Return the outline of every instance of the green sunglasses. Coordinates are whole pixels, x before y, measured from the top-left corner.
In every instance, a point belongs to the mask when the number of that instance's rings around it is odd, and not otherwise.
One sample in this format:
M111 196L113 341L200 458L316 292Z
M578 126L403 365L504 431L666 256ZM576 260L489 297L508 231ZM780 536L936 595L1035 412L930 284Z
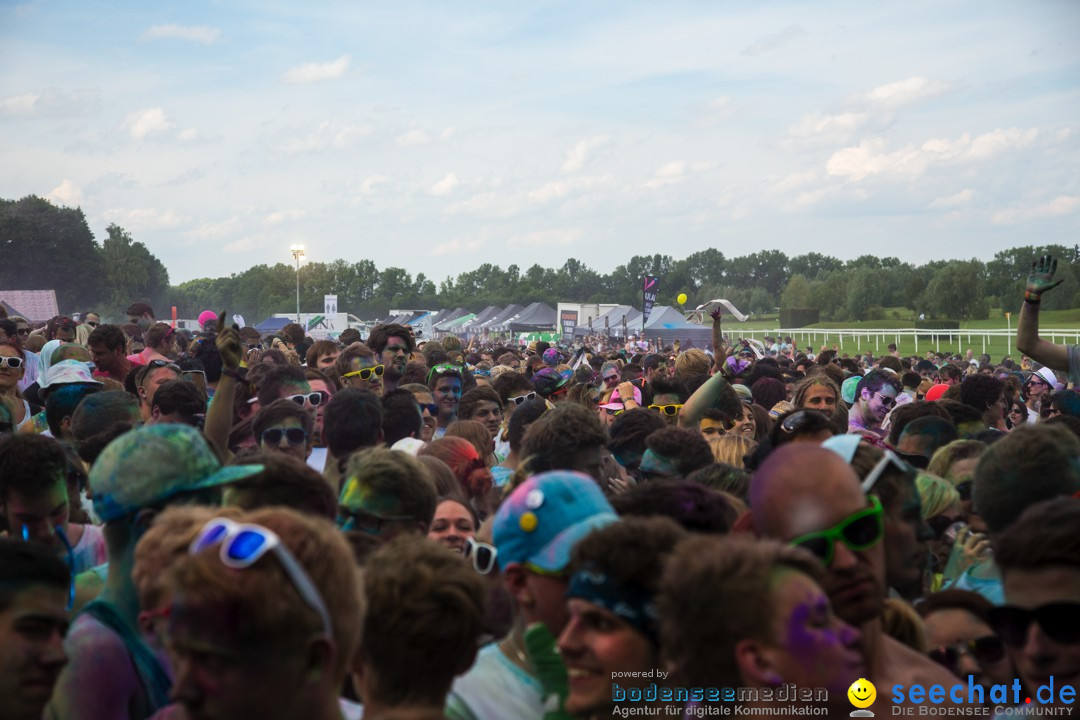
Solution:
M821 559L825 566L829 566L833 560L835 543L842 542L849 550L858 551L869 549L881 541L884 533L881 502L876 496L870 495L871 506L858 511L831 528L802 535L790 541L789 545L805 548Z

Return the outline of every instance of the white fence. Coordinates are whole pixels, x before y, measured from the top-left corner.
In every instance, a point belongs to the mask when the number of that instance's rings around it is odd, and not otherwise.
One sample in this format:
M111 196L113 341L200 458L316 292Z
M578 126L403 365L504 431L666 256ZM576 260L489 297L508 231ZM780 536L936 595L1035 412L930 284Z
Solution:
M981 340L982 353L986 353L990 338L1007 338L1007 354L1012 354L1014 330L965 329L947 330L904 328L900 329L863 329L847 328L825 329L800 328L772 330L733 330L732 335L759 339L769 336L778 340L789 336L801 347L811 346L816 350L822 344L830 344L830 338L836 338L836 344L843 344L846 338L855 343L857 351L862 352L864 343L876 353L893 343L900 347L914 347L914 355L919 353L920 336L923 340L923 348L940 351L942 339L946 339L950 346L955 340L966 341L968 346ZM1080 329L1041 329L1039 337L1054 343L1080 344ZM905 340L910 342L901 344Z

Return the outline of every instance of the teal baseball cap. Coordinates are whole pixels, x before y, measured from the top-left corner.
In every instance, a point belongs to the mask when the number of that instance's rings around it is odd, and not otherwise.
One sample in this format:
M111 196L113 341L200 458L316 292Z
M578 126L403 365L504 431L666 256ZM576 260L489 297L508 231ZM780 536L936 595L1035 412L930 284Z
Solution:
M103 522L109 522L162 502L179 494L219 486L257 474L263 470L263 465L223 466L199 431L193 427L181 424L159 424L135 429L115 439L106 447L90 469L88 481L93 494L94 511Z
M493 540L501 567L514 563L531 565L545 573L560 573L568 567L571 549L590 532L617 521L618 517L595 480L579 472L559 470L534 475L516 488L497 510L492 528Z

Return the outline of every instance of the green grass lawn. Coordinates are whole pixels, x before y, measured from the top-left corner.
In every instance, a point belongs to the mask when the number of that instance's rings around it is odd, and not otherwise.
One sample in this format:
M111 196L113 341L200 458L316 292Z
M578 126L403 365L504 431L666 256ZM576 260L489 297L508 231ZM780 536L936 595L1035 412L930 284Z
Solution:
M822 346L839 347L841 353L853 354L869 350L877 355L884 354L889 343L897 342L897 337L886 332L870 338L857 338L828 331L839 329L912 329L915 321L908 310L890 307L886 312L886 320L848 322L824 322L801 329L794 338L801 349L811 345L816 353ZM899 338L898 349L904 355L924 353L928 350L965 353L970 348L976 356L987 351L996 363L1007 354L1015 359L1019 357L1015 347L1016 315L1011 318L1012 337L986 337L978 334L979 330L1007 330L1009 325L1001 311L993 311L999 318L962 322L960 330L950 339L947 334L935 339L918 338L917 344L911 336ZM1049 339L1053 330L1074 330L1077 332L1055 337L1054 341L1061 344L1080 344L1080 308L1040 313L1040 333ZM751 319L744 323L729 321L724 323L725 333L739 337L755 337L760 339L767 334L773 334L780 327L778 319Z

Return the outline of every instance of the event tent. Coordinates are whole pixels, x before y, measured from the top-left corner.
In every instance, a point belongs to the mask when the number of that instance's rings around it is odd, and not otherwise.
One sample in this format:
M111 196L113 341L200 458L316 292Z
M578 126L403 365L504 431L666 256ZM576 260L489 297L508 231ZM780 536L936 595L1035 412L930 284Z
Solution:
M496 315L502 309L498 306L491 305L485 308L478 313L471 319L467 321L459 327L459 330L465 332L472 332L478 326L486 322Z
M523 309L518 313L492 328L494 330L516 332L532 332L546 329L550 330L555 328L556 322L556 311L547 304L540 302L535 302Z
M658 339L665 344L670 344L676 340L680 341L683 347L695 347L703 349L711 345L712 339L712 328L703 325L687 322L682 314L677 310L669 306L655 305L644 328L644 337L651 340ZM633 334L638 330L629 324L628 331ZM637 326L640 328L640 318Z
M640 329L640 322L641 312L629 305L618 305L592 321L592 329L587 325L580 324L575 327L574 332L575 337L583 337L587 335L608 335L614 337L623 337L623 318L625 317L627 325L627 332L632 334L636 332L635 327Z

